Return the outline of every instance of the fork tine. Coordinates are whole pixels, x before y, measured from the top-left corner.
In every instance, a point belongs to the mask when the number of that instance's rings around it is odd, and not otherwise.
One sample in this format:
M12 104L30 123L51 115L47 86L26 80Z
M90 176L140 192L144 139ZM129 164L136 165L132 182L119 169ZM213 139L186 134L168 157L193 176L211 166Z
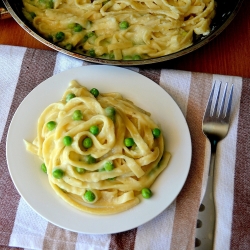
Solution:
M223 82L220 82L218 92L217 93L215 105L211 114L212 117L214 114L214 112L217 112L217 109L219 101L220 94L221 88L221 83Z
M227 91L228 83L226 83L226 86L225 86L223 94L221 103L218 113L217 117L221 117L219 116L223 113L224 107L226 96ZM225 118L225 117L226 116L222 117Z
M234 85L232 83L229 96L227 108L225 114L223 118L225 119L223 120L229 121L229 120L231 109L232 104L233 90Z
M210 93L208 101L204 115L204 119L206 117L209 117L211 112L212 106L212 104L214 92L216 82L215 81L212 87L212 89Z

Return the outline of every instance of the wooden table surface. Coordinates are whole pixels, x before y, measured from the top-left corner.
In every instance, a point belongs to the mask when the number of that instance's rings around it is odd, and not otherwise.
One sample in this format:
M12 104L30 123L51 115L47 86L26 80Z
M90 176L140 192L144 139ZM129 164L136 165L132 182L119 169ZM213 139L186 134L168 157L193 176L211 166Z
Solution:
M250 78L250 15L249 17L250 9L250 0L245 0L242 5L236 17L222 33L213 40L201 48L182 57L158 64L147 66L152 68L156 67L160 67L183 70L198 72L221 74L246 77ZM23 46L33 48L44 49L51 50L51 49L34 38L25 31L11 18L8 19L0 20L0 44Z

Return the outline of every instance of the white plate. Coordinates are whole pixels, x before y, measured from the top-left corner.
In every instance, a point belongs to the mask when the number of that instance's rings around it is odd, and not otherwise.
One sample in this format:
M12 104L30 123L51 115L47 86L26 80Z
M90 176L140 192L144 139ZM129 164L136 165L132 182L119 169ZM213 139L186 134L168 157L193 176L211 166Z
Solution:
M111 66L99 66L85 66L68 70L52 77L43 82L32 91L23 101L17 110L13 118L9 128L7 140L7 160L10 174L15 185L20 194L35 211L50 222L58 226L72 231L90 234L104 234L122 232L139 226L147 222L155 217L171 204L183 187L189 171L191 159L191 141L188 127L182 113L177 105L165 90L149 79L137 73L127 69ZM91 215L77 210L66 203L54 193L48 182L47 177L40 169L41 162L36 156L31 154L26 151L23 140L33 141L36 135L36 125L39 116L46 106L61 99L62 95L69 83L73 78L88 88L98 88L100 92L120 92L125 97L131 100L140 107L152 113L152 118L160 125L165 137L166 148L172 155L169 165L159 177L153 185L152 190L154 194L152 198L147 200L142 200L140 204L129 210L115 215L103 216Z

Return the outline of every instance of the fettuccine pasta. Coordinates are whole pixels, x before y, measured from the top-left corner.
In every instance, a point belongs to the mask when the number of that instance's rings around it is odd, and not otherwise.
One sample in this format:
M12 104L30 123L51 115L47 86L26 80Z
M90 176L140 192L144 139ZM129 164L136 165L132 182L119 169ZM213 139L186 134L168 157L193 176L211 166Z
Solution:
M138 60L159 57L173 53L192 45L194 34L201 35L208 35L210 32L210 25L215 13L215 4L214 0L23 0L24 7L23 12L25 16L33 25L43 37L52 42L65 49L89 56L115 60Z
M69 204L85 212L95 214L112 214L124 211L138 204L140 200L142 190L148 190L162 171L167 167L171 155L164 151L164 143L163 136L159 127L150 117L149 113L141 109L118 93L100 93L94 88L89 90L74 80L70 83L61 100L48 106L39 117L37 127L37 136L32 143L25 141L26 149L35 154L43 161L42 168L47 174L49 182L56 193Z

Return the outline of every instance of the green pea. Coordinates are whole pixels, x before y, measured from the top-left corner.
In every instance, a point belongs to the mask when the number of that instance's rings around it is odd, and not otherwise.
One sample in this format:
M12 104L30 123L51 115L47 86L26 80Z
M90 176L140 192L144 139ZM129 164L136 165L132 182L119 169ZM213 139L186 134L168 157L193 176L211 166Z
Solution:
M94 97L98 97L99 93L98 89L94 88L93 87L90 91L90 92Z
M65 37L65 34L62 32L57 32L55 36L57 42L63 41Z
M53 0L39 0L40 5L41 4L46 8L50 8L50 9L54 8L54 4Z
M46 6L48 8L53 9L54 8L54 4L53 0L49 0Z
M70 146L72 144L73 140L70 136L66 136L63 138L63 142L65 146Z
M57 125L55 121L49 121L46 125L47 129L51 131L54 129L55 129L56 125Z
M82 40L83 43L85 43L88 39L89 38L88 35L85 35Z
M107 59L109 58L109 54L107 53L105 53L101 55L100 58Z
M88 39L89 38L93 36L95 36L95 32L90 32L88 33L87 34Z
M161 134L161 130L158 128L154 128L152 131L152 133L154 137L154 138L158 138Z
M36 16L37 15L33 12L30 12L30 15L33 20Z
M71 44L67 44L65 47L65 49L71 51L73 49L73 45Z
M48 35L47 38L47 40L53 43L53 36L52 35Z
M89 51L89 55L92 57L95 57L96 55L95 50L94 49L90 49Z
M120 30L121 28L123 30L128 28L129 27L129 23L127 21L123 21L119 23Z
M76 167L76 171L80 174L84 173L85 171L85 169L83 168Z
M133 58L133 60L141 60L141 56L139 55L134 55Z
M45 173L47 173L47 168L44 162L43 164L42 162L41 166L41 170Z
M99 132L99 127L96 125L94 125L89 128L90 133L94 134L92 135L97 135Z
M115 59L115 57L113 53L110 53L109 55L109 59L112 59L110 60Z
M83 140L82 144L84 148L88 148L92 147L93 143L92 139L88 137L87 137Z
M124 55L123 60L132 60L132 56L125 56Z
M59 179L61 179L63 177L64 173L65 172L61 169L57 169L53 170L52 174L54 178Z
M109 117L110 116L114 116L116 113L116 111L114 107L110 106L108 107L106 107L105 110L105 114Z
M102 168L98 169L98 172L102 172L106 170L105 169L103 166Z
M76 97L75 94L71 93L69 93L66 97L66 102L67 102Z
M74 25L76 26L73 27L74 32L79 32L83 30L83 27L79 24L78 23Z
M108 106L110 107L106 107L105 110L105 112L106 116L110 118L112 121L113 119L113 123L115 121L115 117L116 111L114 107Z
M104 164L104 169L107 171L112 171L114 168L114 166L112 162L108 161Z
M96 159L92 156L91 155L87 155L86 157L85 155L85 161L89 164L91 164L96 163Z
M95 194L91 191L89 190L87 190L84 194L85 201L86 200L90 202L93 202L96 198Z
M76 110L73 112L72 119L75 120L82 120L83 119L83 115L81 111L82 110Z
M111 180L112 181L116 179L116 177L112 177L114 178L109 178L106 180Z
M132 147L135 143L133 138L125 138L124 141L124 145L127 147Z
M143 188L141 191L142 196L147 199L149 199L152 195L152 191L148 188Z

